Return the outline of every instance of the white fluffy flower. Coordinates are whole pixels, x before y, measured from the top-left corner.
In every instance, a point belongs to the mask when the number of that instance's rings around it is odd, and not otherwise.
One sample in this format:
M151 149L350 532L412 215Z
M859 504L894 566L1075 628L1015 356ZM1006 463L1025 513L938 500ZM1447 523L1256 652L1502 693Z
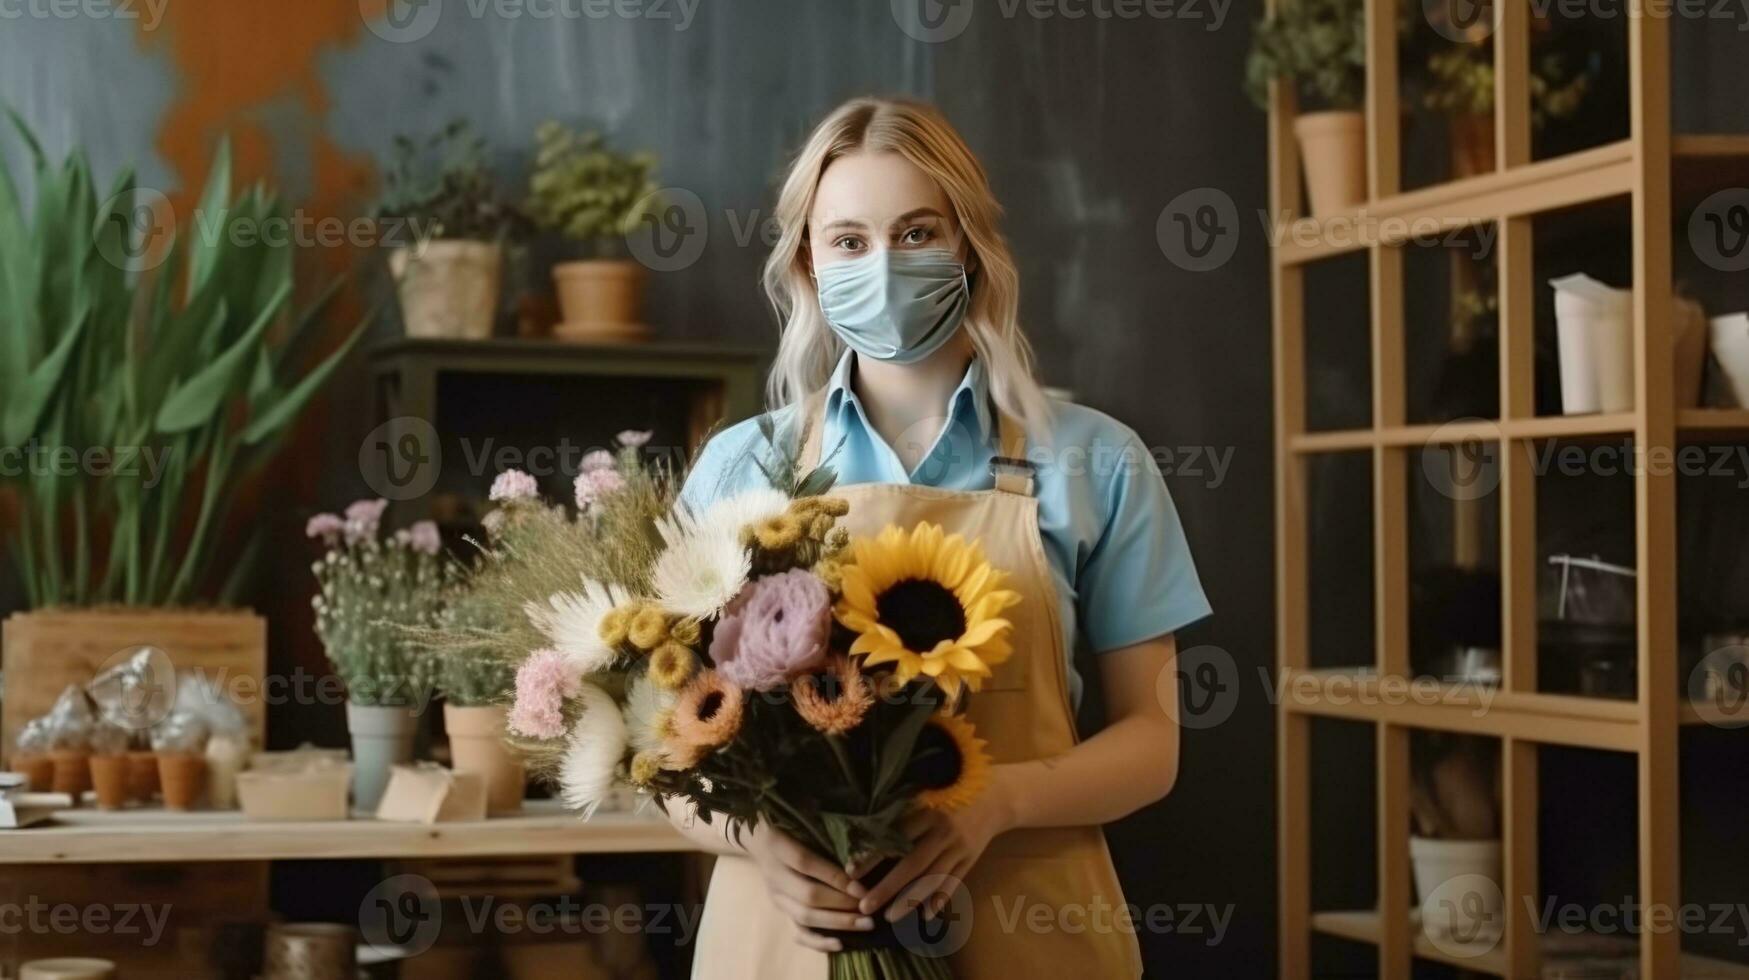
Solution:
M661 752L669 713L676 700L676 695L651 681L646 674L640 674L630 684L624 709L630 747L634 753Z
M584 674L594 673L609 667L619 653L600 639L599 625L603 616L624 600L619 591L610 586L585 579L579 592L559 592L549 597L547 607L532 600L524 604L524 611L531 623L547 637L553 648L568 656Z
M617 771L627 746L627 728L619 708L605 691L595 685L584 683L574 699L582 708L571 730L559 773L560 796L567 805L589 817L611 793L615 785Z
M764 486L715 501L698 514L698 523L703 527L730 527L737 536L746 527L783 514L791 503L791 498L780 491Z
M702 619L714 618L745 587L750 571L750 556L736 528L701 526L688 521L689 527L678 531L672 526L663 533L669 544L652 569L652 583L662 606L672 613Z

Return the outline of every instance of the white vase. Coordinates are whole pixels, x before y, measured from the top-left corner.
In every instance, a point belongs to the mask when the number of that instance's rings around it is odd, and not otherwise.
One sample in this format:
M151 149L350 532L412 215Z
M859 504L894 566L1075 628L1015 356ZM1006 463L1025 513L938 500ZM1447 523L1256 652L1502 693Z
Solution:
M1555 301L1563 414L1567 415L1632 411L1634 404L1634 357L1632 327L1632 291L1613 288L1582 273L1551 280L1555 293Z
M1497 934L1503 920L1503 897L1499 885L1502 875L1502 849L1500 839L1472 840L1443 840L1411 836L1410 844L1411 859L1421 912L1423 931L1432 939L1445 940Z
M394 250L389 260L400 300L406 332L409 337L449 339L483 339L491 337L499 302L502 267L502 250L498 243L440 239Z
M1749 313L1736 313L1714 318L1710 324L1712 353L1719 363L1737 407L1749 409Z

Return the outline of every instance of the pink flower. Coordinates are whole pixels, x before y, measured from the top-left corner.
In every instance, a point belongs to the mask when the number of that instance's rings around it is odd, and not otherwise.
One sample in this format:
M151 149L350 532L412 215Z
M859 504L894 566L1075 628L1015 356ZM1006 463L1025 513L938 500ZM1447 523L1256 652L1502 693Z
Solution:
M429 520L416 522L407 531L407 541L411 548L424 554L435 555L441 550L442 544L441 534L436 523Z
M649 442L653 434L652 430L624 430L617 435L617 441L623 446L629 448L640 448Z
M538 493L538 484L534 477L520 470L510 469L499 474L495 479L489 491L489 499L493 501L510 501L535 497Z
M728 607L715 629L709 653L719 673L733 684L751 690L769 690L786 685L794 677L824 665L830 622L830 597L824 584L807 570L794 569L754 580Z
M388 500L379 498L356 501L347 507L344 513L344 522L342 530L347 543L353 544L376 537L379 530L382 517L388 506Z
M321 513L310 518L306 525L306 535L310 538L322 538L326 544L334 544L343 530L345 522L340 516L330 513Z
M604 496L623 488L624 480L616 469L587 469L579 473L574 483L575 500L578 508L584 510Z
M581 676L570 658L555 650L546 649L534 652L518 669L515 686L515 699L507 718L509 729L531 738L550 739L562 736L566 729L562 708L565 700L578 694L581 689Z
M582 472L589 472L599 470L616 468L616 458L610 451L603 449L596 449L584 455L580 468Z

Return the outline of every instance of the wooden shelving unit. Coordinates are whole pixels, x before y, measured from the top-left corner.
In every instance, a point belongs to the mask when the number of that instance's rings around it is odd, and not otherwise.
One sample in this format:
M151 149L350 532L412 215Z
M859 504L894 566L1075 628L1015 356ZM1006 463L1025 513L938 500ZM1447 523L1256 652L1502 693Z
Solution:
M1293 91L1277 84L1270 113L1271 213L1287 223L1272 262L1276 462L1278 677L1284 694L1278 734L1280 975L1285 980L1309 980L1313 932L1377 945L1379 977L1408 978L1417 957L1509 978L1539 978L1546 945L1522 896L1538 896L1538 746L1569 745L1633 754L1637 761L1639 903L1671 909L1679 907L1678 728L1704 721L1707 709L1687 704L1677 692L1676 486L1674 474L1643 466L1634 474L1637 569L1637 700L1618 701L1541 693L1537 690L1536 477L1531 449L1537 440L1621 438L1650 449L1749 433L1749 411L1678 409L1674 392L1672 222L1678 203L1749 178L1749 136L1677 136L1671 132L1670 18L1632 2L1629 17L1631 138L1552 159L1531 160L1529 2L1500 0L1493 39L1496 70L1496 167L1493 173L1403 193L1396 0L1366 0L1369 203L1340 216L1303 217ZM1502 684L1486 695L1474 688L1435 686L1426 697L1382 698L1383 688L1409 682L1408 454L1425 446L1487 442L1498 452L1504 650ZM1535 407L1533 219L1542 213L1613 200L1629 201L1632 218L1636 411L1611 415L1542 417ZM1502 938L1474 955L1453 956L1433 946L1413 923L1409 859L1410 733L1417 728L1488 735L1501 744L1505 918ZM1483 225L1499 225L1500 418L1443 425L1409 424L1405 400L1405 248L1416 235ZM1367 452L1372 460L1374 617L1377 647L1369 670L1310 670L1307 467L1312 456ZM1376 732L1377 908L1359 913L1311 909L1310 729L1319 716L1371 724ZM1370 271L1372 425L1358 430L1308 431L1306 269L1312 262L1365 251ZM1640 977L1749 977L1749 969L1683 955L1677 930L1639 935Z

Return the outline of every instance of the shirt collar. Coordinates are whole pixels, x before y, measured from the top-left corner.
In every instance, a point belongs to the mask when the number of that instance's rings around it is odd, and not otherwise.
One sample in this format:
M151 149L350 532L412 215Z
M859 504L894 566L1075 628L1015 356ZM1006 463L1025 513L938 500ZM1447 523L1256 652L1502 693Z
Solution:
M978 440L983 443L989 439L992 427L987 374L980 358L973 356L964 377L949 399L950 423L967 421L967 412L971 414ZM828 382L825 409L825 416L832 419L847 408L864 427L868 427L867 416L852 386L855 352L846 348Z

